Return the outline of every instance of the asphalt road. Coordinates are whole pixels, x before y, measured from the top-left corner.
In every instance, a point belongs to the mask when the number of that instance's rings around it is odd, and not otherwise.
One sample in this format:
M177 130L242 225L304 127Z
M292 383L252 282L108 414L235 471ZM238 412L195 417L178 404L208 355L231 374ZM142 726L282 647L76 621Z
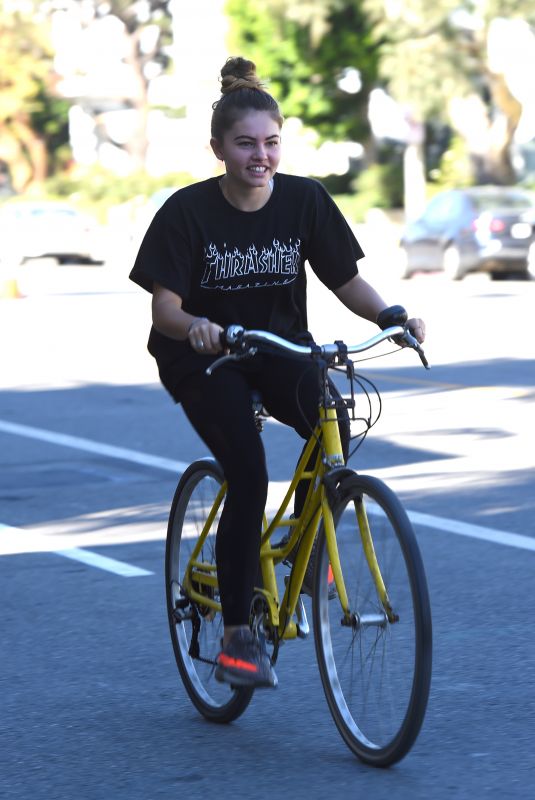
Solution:
M125 267L34 269L20 275L24 299L0 301L0 645L0 797L39 800L150 800L161 797L348 798L526 798L531 796L535 771L533 749L535 646L531 622L534 614L535 526L533 399L535 395L535 359L530 328L535 298L535 283L491 282L479 277L452 284L434 275L399 284L390 278L386 253L364 269L389 302L400 302L427 320L430 372L424 371L413 353L400 352L362 364L362 372L377 382L383 397L383 415L350 463L360 470L381 476L399 493L412 516L428 574L434 621L434 674L428 712L420 737L410 754L396 767L381 772L360 764L346 748L332 722L321 690L311 639L285 645L278 663L279 689L257 694L243 718L223 728L202 721L186 698L173 660L164 605L163 560L166 515L180 469L206 451L160 386L145 344L149 313L147 297L125 280ZM317 339L356 341L371 333L370 326L354 319L311 280L311 321ZM300 445L292 431L268 422L264 436L275 500L291 473Z

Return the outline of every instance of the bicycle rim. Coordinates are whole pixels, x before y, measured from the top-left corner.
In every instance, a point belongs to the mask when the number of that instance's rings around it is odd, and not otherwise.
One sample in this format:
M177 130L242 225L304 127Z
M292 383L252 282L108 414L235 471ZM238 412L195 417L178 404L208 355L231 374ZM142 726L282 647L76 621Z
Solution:
M329 600L328 581L329 562L323 528L318 544L313 607L315 643L321 677L330 711L346 744L364 762L377 766L388 766L403 758L414 743L423 722L430 686L432 642L431 617L427 586L422 561L410 522L396 496L380 481L366 476L354 476L342 483L338 500L333 510L341 566L352 614L350 624L342 624L343 612L338 597ZM362 501L366 510L378 565L397 621L389 621L379 597L363 548L356 513L356 504Z
M216 612L201 604L188 603L182 584L185 569L224 479L221 469L216 462L206 460L193 463L184 474L177 488L169 517L166 552L166 585L168 613L171 637L177 665L184 685L192 702L202 715L214 722L229 722L238 717L246 709L254 690L247 688L234 689L215 680L215 660L220 650L223 633L223 620L220 612ZM215 565L215 538L220 515L220 509L215 517L197 560L211 565ZM212 599L219 600L218 589L210 589ZM197 656L191 649L197 641L199 647Z

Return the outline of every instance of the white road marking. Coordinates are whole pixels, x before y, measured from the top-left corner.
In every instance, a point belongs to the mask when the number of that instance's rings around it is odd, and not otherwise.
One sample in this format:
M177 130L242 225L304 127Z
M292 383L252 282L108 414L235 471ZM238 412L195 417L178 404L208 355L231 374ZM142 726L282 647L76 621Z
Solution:
M93 453L111 458L119 459L180 474L188 467L187 463L148 454L134 450L115 446L80 437L60 433L30 426L0 420L0 432L11 434L44 441L53 444Z
M464 522L435 516L415 511L407 511L410 521L416 526L420 525L424 527L441 530L446 532L526 550L535 552L535 538L519 534L512 533ZM367 508L368 513L383 513L381 509Z
M411 521L416 525L420 525L441 530L460 535L530 551L535 551L535 538L519 534L502 531L446 518L442 518L415 511L409 511L408 514Z
M111 572L124 577L134 577L152 575L152 572L139 567L89 551L77 547L53 552L58 555L81 562L87 565Z
M139 577L153 574L151 571L77 547L68 546L64 548L58 547L59 543L69 545L73 538L69 535L61 535L57 537L48 536L33 530L14 527L0 523L0 556L24 553L49 552L125 577Z
M104 456L123 460L172 472L178 477L187 467L187 463L148 454L130 449L117 447L96 441L0 420L0 432L23 436ZM476 539L530 551L535 551L535 538L508 532L414 511L408 511L408 515L414 524ZM29 551L43 550L52 551L64 556L74 558L72 553L84 553L85 563L89 563L93 555L90 551L67 547L61 550L51 546L51 539L47 546L43 542L31 547ZM288 482L271 482L269 505L282 498L287 491ZM12 552L23 552L25 548L20 549L20 545L15 544L15 551L0 545L0 555ZM106 568L103 564L105 559L95 555L92 566L99 566L96 561L101 560L100 568ZM424 472L425 466L421 462L416 466L420 472ZM0 525L0 532L9 530L9 526ZM403 472L396 467L397 475L402 476ZM436 469L437 460L429 463ZM135 574L152 574L144 571ZM126 564L134 570L138 568Z

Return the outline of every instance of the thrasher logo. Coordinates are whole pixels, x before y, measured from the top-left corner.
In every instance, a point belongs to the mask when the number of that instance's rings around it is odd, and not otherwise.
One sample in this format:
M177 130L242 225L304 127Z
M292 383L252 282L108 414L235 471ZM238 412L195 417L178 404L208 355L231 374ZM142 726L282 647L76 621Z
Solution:
M269 248L262 247L260 251L252 243L244 254L237 248L230 250L225 245L222 253L213 242L206 247L204 255L205 269L201 284L202 288L225 290L231 290L289 284L296 279L301 261L300 240L286 244L273 239L273 246Z

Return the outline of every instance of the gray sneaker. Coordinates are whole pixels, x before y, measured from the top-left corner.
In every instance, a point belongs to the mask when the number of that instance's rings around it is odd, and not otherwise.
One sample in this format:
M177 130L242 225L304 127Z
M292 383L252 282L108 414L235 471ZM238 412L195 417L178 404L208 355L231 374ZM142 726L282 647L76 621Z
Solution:
M277 686L278 680L272 667L270 659L250 630L239 628L232 636L229 642L222 650L217 657L217 666L215 672L215 678L220 682L228 683L232 686L257 688L266 687L273 688Z

